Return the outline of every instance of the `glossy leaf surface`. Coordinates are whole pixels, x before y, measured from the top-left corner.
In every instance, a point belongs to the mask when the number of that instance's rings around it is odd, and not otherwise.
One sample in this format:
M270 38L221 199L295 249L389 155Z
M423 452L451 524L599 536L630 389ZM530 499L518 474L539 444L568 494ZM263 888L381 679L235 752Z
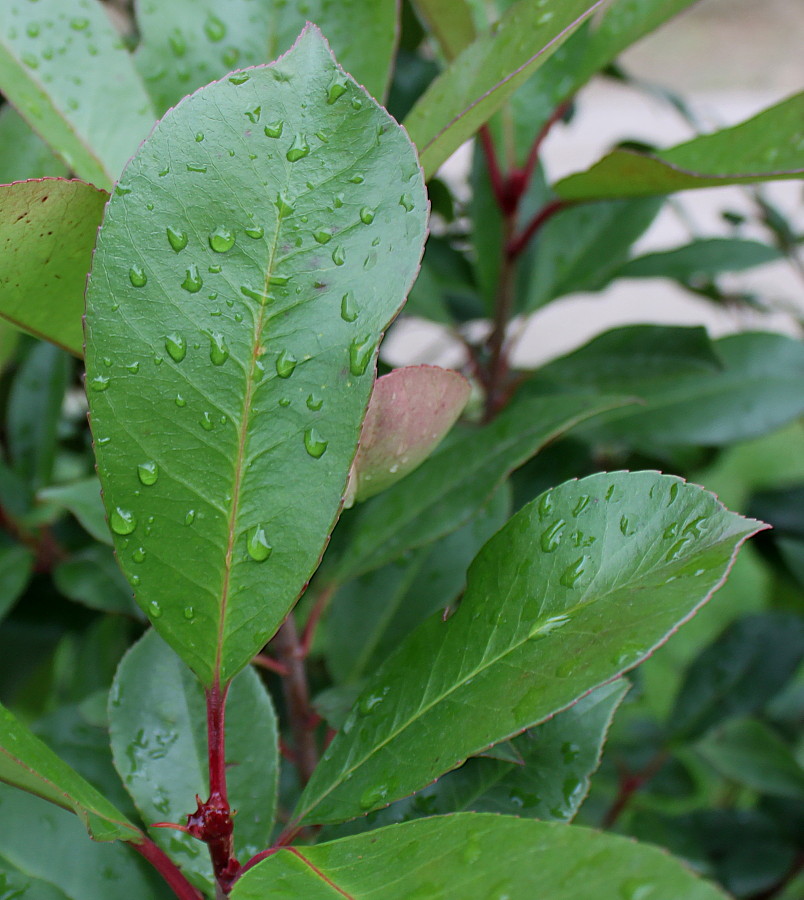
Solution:
M468 430L443 445L403 482L396 485L360 509L349 548L337 567L335 579L342 581L386 564L408 550L421 546L441 537L463 524L486 500L507 474L533 456L541 447L586 419L622 403L616 398L576 397L540 398L511 404L495 421L479 430Z
M426 459L459 417L469 398L471 388L469 382L457 372L433 366L401 367L378 379L375 384L364 421L347 491L346 504L351 505L352 499L359 502L381 492L410 473Z
M87 381L98 466L118 556L142 606L162 635L207 685L230 679L274 633L314 570L338 511L369 397L379 336L402 304L419 263L426 222L426 198L413 147L395 123L337 66L317 30L310 28L280 62L238 74L202 89L166 116L126 171L101 229L87 299Z
M0 315L18 327L65 349L77 356L82 356L83 338L81 321L84 305L84 290L98 227L109 194L83 182L60 179L43 179L0 186Z
M514 92L600 4L599 0L521 0L509 9L494 29L482 34L458 56L442 74L437 77L407 116L404 123L418 149L426 177L432 176L444 161L499 109Z
M146 823L166 822L185 823L187 815L195 810L195 795L205 798L209 795L205 695L196 678L154 631L149 631L127 654L119 667L110 695L109 710L112 748L116 767ZM235 811L235 844L237 853L247 858L269 845L275 805L278 764L276 719L269 696L256 673L250 668L237 675L230 686L226 709L226 754L229 801ZM151 829L152 838L201 886L211 881L212 872L208 854L202 842L171 830Z
M488 747L542 721L642 660L700 607L723 582L741 542L764 526L725 510L714 496L675 477L646 473L603 473L556 487L520 510L481 550L469 570L467 588L458 611L445 622L435 616L414 632L369 682L337 737L329 746L299 802L294 817L306 823L334 823L371 811L418 789Z
M32 127L78 176L98 186L109 189L152 126L155 116L146 92L120 36L115 31L102 5L95 0L39 0L35 4L22 0L5 0L0 7L0 89Z
M0 706L0 780L36 795L76 814L83 822L92 837L99 841L123 840L138 843L143 840L142 832L132 824L103 796L37 738L8 711Z
M689 189L734 184L747 184L773 180L801 178L804 173L801 149L804 129L804 93L799 93L740 124L649 155L626 150L615 150L585 172L567 176L553 187L560 197L570 200L581 200L661 195Z
M590 883L598 900L636 900L639 896L683 897L687 900L724 900L725 895L659 849L583 828L490 815L465 814L459 816L437 817L390 827L386 829L317 846L281 850L240 878L232 894L232 900L285 900L302 896L307 900L332 900L343 896L359 900L454 900L486 900L505 894L513 900L530 900L534 897L579 898L589 896ZM396 875L389 884L388 872Z

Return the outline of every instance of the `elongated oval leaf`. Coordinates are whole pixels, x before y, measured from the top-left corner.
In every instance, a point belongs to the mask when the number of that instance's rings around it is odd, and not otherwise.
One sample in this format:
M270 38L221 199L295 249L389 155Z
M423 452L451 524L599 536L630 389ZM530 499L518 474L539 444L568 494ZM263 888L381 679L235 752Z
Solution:
M58 179L41 179L0 186L0 315L18 327L65 349L77 356L82 356L83 340L81 321L84 304L84 291L97 231L108 193L83 182Z
M584 172L571 175L559 181L553 188L562 199L582 200L659 195L697 188L801 178L804 173L802 158L804 135L804 91L735 126L709 134L652 155L646 155L627 150L615 150Z
M144 839L144 834L95 789L37 738L6 709L0 706L0 780L36 795L74 813L82 820L93 839L101 841L121 840L140 844Z
M784 256L776 247L757 241L734 238L711 238L697 240L674 249L650 253L629 260L616 273L617 277L638 278L663 277L686 281L714 277L724 272L741 271L780 259Z
M79 177L109 189L150 128L155 117L149 98L119 35L115 32L102 5L96 0L39 0L35 4L22 0L5 0L0 6L0 89L33 128Z
M602 474L562 485L527 505L483 547L470 568L466 592L457 613L445 623L432 617L412 635L372 678L302 794L295 815L302 822L329 823L354 817L411 793L485 748L543 720L641 661L701 606L724 579L740 544L763 525L726 511L714 496L675 477L646 472Z
M99 470L119 560L156 628L206 684L228 681L274 633L315 568L338 511L370 392L378 337L401 306L419 263L426 223L426 198L414 151L403 131L336 64L316 28L308 28L290 53L273 65L248 70L202 89L167 115L126 171L101 228L87 295L87 382Z
M405 124L419 150L426 177L432 176L444 161L499 109L514 92L600 4L600 0L519 0L505 14L494 29L487 31L470 44L432 84L406 117Z
M115 765L146 823L164 821L184 824L186 815L195 810L195 795L205 797L209 794L205 700L203 690L191 672L155 632L149 631L126 655L117 672L110 697L109 710L112 749ZM254 670L246 669L233 680L226 701L226 753L229 799L235 814L235 844L238 855L247 858L269 845L276 797L278 762L276 721L269 695ZM151 836L199 886L212 884L212 871L206 847L195 838L156 828Z
M635 900L652 896L693 900L725 900L725 895L661 850L617 836L582 828L494 815L470 813L411 822L312 847L283 849L245 873L235 886L231 900L260 900L303 897L307 900L335 900L338 896L357 900L488 900L505 896L513 900L530 900L534 898L585 898L593 895L598 900Z

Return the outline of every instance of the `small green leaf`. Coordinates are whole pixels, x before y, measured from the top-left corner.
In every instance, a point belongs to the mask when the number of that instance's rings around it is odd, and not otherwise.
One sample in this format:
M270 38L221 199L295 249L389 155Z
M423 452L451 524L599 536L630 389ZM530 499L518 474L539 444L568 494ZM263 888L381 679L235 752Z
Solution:
M83 340L82 323L84 289L97 231L108 194L88 184L60 179L43 179L0 186L0 276L0 315L19 328L62 347L78 357L82 356Z
M141 843L144 837L141 831L129 821L91 785L57 756L4 708L0 706L0 780L34 794L76 814L82 821L93 839L100 841L120 840Z
M741 271L780 259L784 255L773 246L756 241L731 238L715 238L698 240L675 249L651 253L631 259L618 270L615 277L628 278L643 278L662 277L687 282L712 278L724 272Z
M106 546L92 545L73 554L55 568L53 574L54 582L59 591L70 599L94 609L112 613L120 613L140 619L144 617L133 599L131 588L121 572L110 549Z
M314 571L339 510L371 389L378 339L401 305L418 267L426 226L426 198L413 147L400 127L338 67L317 29L311 26L282 60L206 86L165 116L127 169L101 228L87 295L87 383L98 466L118 558L154 626L207 685L228 681L273 634ZM282 119L281 137L271 137L248 116L259 106ZM332 104L327 101L332 79L342 79L347 91ZM351 292L355 305L342 316L343 297ZM323 227L332 239L323 245L314 235ZM370 225L359 215L365 206L374 210Z
M567 200L585 200L659 195L697 188L801 178L804 173L802 162L802 142L804 138L804 92L791 97L738 125L700 137L652 155L642 154L627 150L615 150L585 172L568 176L553 186L557 194Z
M0 89L31 126L79 177L108 190L151 127L155 117L148 96L129 55L98 0L38 0L37 5L21 0L6 0L0 7Z
M50 487L39 491L37 496L40 501L53 504L57 507L71 512L90 535L102 543L111 544L112 540L106 518L100 491L100 484L95 476L63 485Z
M375 383L364 421L346 492L345 505L363 501L383 491L406 476L425 460L452 427L468 401L471 389L468 381L457 372L433 366L422 365L399 368L378 379ZM307 399L307 406L313 409L321 401L312 394Z
M727 511L713 495L671 476L646 472L600 474L550 490L519 511L481 550L469 570L467 588L458 611L446 622L435 616L418 628L369 681L354 709L327 751L300 799L293 818L301 823L331 823L353 818L413 792L480 751L548 718L596 687L638 664L701 606L722 583L743 540L766 526Z
M586 419L623 403L619 398L596 398L584 395L574 397L542 398L514 402L494 421L481 429L468 429L441 447L404 481L367 503L360 509L350 532L351 538L348 550L336 565L335 579L341 582L391 562L405 552L440 538L464 524L508 474L536 454L541 447Z
M549 0L520 0L507 10L494 29L486 31L460 53L444 72L437 77L407 116L404 123L418 149L426 177L433 176L442 163L503 105L514 92L600 4L600 0Z
M343 896L359 900L453 900L488 900L505 896L513 898L547 897L586 898L592 885L596 900L634 900L651 896L697 900L725 900L725 894L689 871L685 866L657 848L583 828L494 815L466 814L419 820L312 847L282 849L244 874L236 883L231 900L258 900L303 897L307 900L332 900Z
M0 545L0 620L10 610L25 590L33 573L34 555L30 549L19 544Z
M715 642L705 648L689 667L668 721L672 734L677 740L690 741L702 735L713 726L729 717L757 712L778 693L793 675L804 656L804 625L799 617L774 612L742 618L728 627Z
M112 747L115 765L146 823L169 822L184 824L186 815L194 811L196 794L204 798L209 795L205 695L196 678L155 632L149 631L127 654L119 667L110 696L109 709ZM237 855L247 858L268 846L273 824L278 769L277 724L270 698L256 673L249 668L234 678L229 691L226 710L226 753L229 800L236 814L234 836ZM196 839L163 829L151 829L152 837L200 887L212 884L212 872L206 847Z
M476 35L472 12L466 0L414 0L413 5L427 30L437 41L447 60L451 60L475 40Z
M66 167L36 134L12 106L5 104L0 112L0 183L8 184L34 178L53 177L65 177L68 173Z

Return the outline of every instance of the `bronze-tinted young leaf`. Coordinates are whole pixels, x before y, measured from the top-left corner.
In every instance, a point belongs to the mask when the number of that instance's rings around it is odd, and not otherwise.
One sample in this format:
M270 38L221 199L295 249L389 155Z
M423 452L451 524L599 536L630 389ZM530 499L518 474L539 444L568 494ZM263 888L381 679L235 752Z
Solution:
M78 357L82 356L83 340L81 321L84 305L84 291L97 231L108 195L105 191L79 181L49 178L0 186L0 315L19 328L62 347Z
M304 791L293 817L301 823L332 823L355 817L411 793L488 747L542 721L643 660L702 605L722 583L743 540L765 526L727 511L713 495L680 479L651 472L599 474L549 490L520 511L481 550L469 570L467 588L458 611L445 622L435 616L419 627L373 676Z
M315 568L339 510L371 388L378 339L403 302L418 266L426 227L426 197L414 150L403 131L335 62L318 30L310 27L287 55L272 65L243 71L203 88L166 115L129 166L111 201L99 238L87 295L87 384L98 467L117 554L143 608L161 634L206 684L228 681L274 633Z
M651 155L616 149L585 172L569 175L553 187L561 198L569 200L586 200L659 195L697 188L801 178L804 173L802 146L804 134L804 92L791 97L738 125L715 132Z
M560 898L568 900L640 900L651 896L689 900L726 900L726 895L661 850L617 836L578 827L494 815L472 813L419 820L312 847L282 849L247 872L237 881L231 900L260 900L303 897L307 900L333 900L344 897L361 900L485 900L506 896L513 900Z
M457 372L427 365L400 368L378 379L375 383L364 421L357 453L351 471L344 505L350 506L383 491L418 467L433 451L456 421L468 401L471 389L468 381Z

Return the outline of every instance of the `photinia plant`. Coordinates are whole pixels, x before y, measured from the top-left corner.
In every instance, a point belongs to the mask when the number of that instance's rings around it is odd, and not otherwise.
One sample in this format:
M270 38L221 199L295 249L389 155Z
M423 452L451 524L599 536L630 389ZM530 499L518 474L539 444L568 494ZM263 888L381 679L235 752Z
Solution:
M583 83L633 41L689 3L518 0L489 13L483 4L418 0L406 31L426 28L442 71L418 90L402 125L380 104L391 84L400 14L396 2L283 4L253 0L135 5L139 44L132 54L94 0L9 0L0 11L0 88L22 117L5 122L41 153L46 172L0 187L0 315L42 340L24 355L8 400L8 464L3 463L0 504L10 537L1 560L9 608L36 573L52 575L58 592L103 612L82 643L61 650L53 672L93 670L46 708L0 709L0 779L11 787L0 792L0 897L56 900L115 896L201 898L582 898L621 900L724 897L722 889L656 847L571 822L581 806L634 670L701 608L725 581L742 543L767 525L728 510L713 494L677 475L574 463L572 454L534 470L548 446L627 450L676 471L686 445L712 447L766 433L801 413L802 350L791 338L747 333L714 345L699 329L622 328L531 374L513 371L509 321L571 289L673 268L694 287L697 273L728 270L735 247L694 247L667 259L626 257L665 194L681 189L796 177L800 172L800 94L741 125L655 154L617 148L592 168L547 187L539 172L539 146ZM656 758L614 798L602 823L612 827L639 786L660 770L678 743L696 741L711 766L763 793L802 787L786 742L753 716L784 688L802 658L800 622L792 617L725 640L716 658L739 659L742 642L768 628L785 648L754 682L755 699L723 701L702 661L690 673ZM466 374L425 365L383 370L378 346L412 289L413 308L457 329L469 317L491 320L481 342L466 338ZM423 261L431 205L425 184L454 150L478 132L471 240L445 232L446 208ZM68 352L83 358L96 478L60 418L71 369ZM774 757L774 778L750 780L735 745ZM587 268L571 272L555 249L572 235ZM97 844L84 843L67 818L41 800L74 813ZM461 281L468 253L477 269L468 295ZM44 863L32 840L57 849ZM600 247L621 227L621 246ZM758 263L782 253L752 249Z

